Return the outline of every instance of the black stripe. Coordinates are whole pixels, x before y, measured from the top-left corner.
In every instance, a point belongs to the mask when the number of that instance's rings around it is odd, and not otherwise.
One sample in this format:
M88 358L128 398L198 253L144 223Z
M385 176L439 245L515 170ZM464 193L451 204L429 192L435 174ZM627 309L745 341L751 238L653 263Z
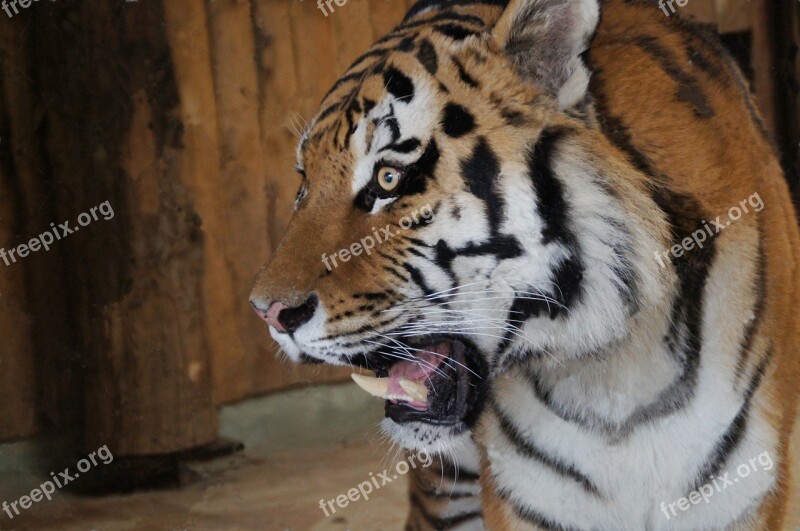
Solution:
M503 235L493 235L488 242L478 244L470 243L457 250L452 249L444 240L439 240L435 246L434 263L446 273L451 281L452 287L457 285L456 275L452 268L452 262L458 256L493 256L500 260L515 258L522 255L522 249L516 237Z
M399 122L395 116L394 108L392 103L390 106L390 115L381 119L380 122L388 127L392 136L392 141L393 143L398 141L402 135L400 128Z
M461 172L470 192L486 204L489 224L493 234L497 232L502 215L503 206L502 201L495 190L495 186L500 170L498 158L484 137L480 137L477 142L470 157L461 162Z
M478 244L470 243L455 252L461 256L478 256L493 255L499 260L517 258L523 254L522 247L518 240L515 236L509 235L498 234L491 237L489 241Z
M460 79L466 84L471 87L475 88L479 88L479 83L468 73L463 65L455 56L451 56L452 61L456 67L459 74Z
M472 30L456 24L442 24L434 27L434 31L457 41L463 40L470 36L479 35L479 31Z
M454 13L443 13L426 19L410 22L405 22L395 28L388 34L376 41L375 46L383 44L395 39L404 37L416 28L432 25L439 22L453 21L468 24L474 24L481 28L485 27L485 21L479 17Z
M544 224L542 232L542 244L558 243L566 247L570 255L554 269L552 279L557 289L552 289L552 297L563 306L550 304L550 317L555 318L578 302L582 293L582 285L584 266L581 256L581 251L576 235L570 226L571 207L566 200L563 184L555 175L554 166L554 159L558 144L570 131L562 129L546 129L541 134L535 145L529 150L526 159L535 195L536 208ZM528 307L530 301L523 301L520 305L520 309ZM548 308L545 304L540 309Z
M383 73L384 84L387 89L394 97L407 103L413 99L414 95L414 84L411 79L398 69L394 67L388 67Z
M404 22L418 15L423 11L430 9L471 5L480 4L506 6L509 0L447 0L446 5L442 4L441 0L420 0L411 7L404 17ZM464 21L471 21L480 24L484 24L483 19L473 15L464 15L446 12L435 16L420 22L428 22L434 20L450 19ZM404 23L402 27L406 27L413 23Z
M399 143L393 143L389 145L385 146L378 151L380 152L391 150L400 153L410 153L419 148L421 144L418 138L410 138L406 140Z
M588 493L594 496L602 497L598 488L587 476L579 471L573 466L565 463L559 459L546 454L520 432L509 417L505 415L497 404L493 402L492 405L499 422L500 428L506 438L515 446L518 453L523 456L534 460L540 463L550 470L563 477L578 483Z
M392 274L403 281L404 282L408 282L410 278L407 278L401 273L397 270L389 266L383 266L383 269L388 272Z
M513 127L523 127L527 125L528 121L524 114L522 112L509 108L505 107L500 109L500 113L506 123L507 124Z
M744 396L744 399L739 411L732 421L724 434L720 438L711 454L706 460L706 464L699 473L689 492L697 490L703 485L707 483L710 478L718 475L725 466L729 457L736 450L746 434L752 399L759 387L765 372L774 354L774 349L770 348L753 375Z
M681 69L668 50L659 44L655 37L640 37L636 39L636 44L653 58L661 67L677 84L677 95L680 100L690 104L693 108L696 115L705 118L712 118L715 114L697 79Z
M615 257L616 262L611 266L617 290L629 309L629 315L633 315L639 311L640 307L638 283L640 279L633 265L635 252L630 242L631 236L630 231L624 222L602 215L602 221L612 227L621 236L620 241L608 242L602 242L611 249ZM606 186L600 186L613 197L618 199L617 194Z
M415 494L410 494L410 501L411 505L416 508L425 520L433 529L440 530L445 530L461 524L467 521L483 517L481 510L467 512L447 517L441 517L430 514Z
M443 457L440 462L433 465L429 468L434 475L447 478L454 481L473 482L478 482L480 478L479 474L462 469L457 469L450 461Z
M398 43L394 47L395 50L407 53L411 51L414 47L415 36L411 35L404 38Z
M763 239L759 225L759 236L758 257L756 277L756 281L754 287L756 297L753 310L753 317L746 327L740 346L735 375L736 383L740 382L745 370L748 359L751 353L753 342L764 312L766 304L766 258L763 246Z
M720 83L726 86L730 84L730 78L726 76L724 67L712 60L710 60L695 47L690 44L687 46L686 53L688 59L691 63L696 65L699 69L708 74L712 81Z
M326 93L321 100L323 102L337 89L346 83L350 81L357 80L361 80L364 76L369 70L369 66L367 68L353 72L350 72L338 79L330 89Z
M387 260L388 260L398 267L401 266L401 262L399 261L394 257L381 251L378 251L378 255Z
M535 145L529 149L526 158L530 178L533 184L537 210L544 224L544 228L542 232L542 244L546 245L553 242L571 245L576 242L576 238L569 226L568 220L571 215L564 195L563 183L556 177L553 167L555 152L558 144L568 132L562 129L549 129L543 131Z
M670 178L659 171L644 153L634 146L629 129L623 121L609 112L602 87L602 71L597 70L593 78L594 87L593 92L598 110L598 115L603 132L615 146L628 156L630 162L638 169L650 177L649 186L652 198L667 217L671 226L671 241L681 241L703 226L703 220L708 219L707 214L693 196L677 193L669 189ZM703 292L709 268L715 252L715 244L713 238L705 247L686 254L674 262L682 284L681 294L693 309L695 328L699 328L697 324L702 316L701 305L695 305L695 299L702 299Z
M722 64L733 79L748 110L752 122L758 130L763 139L768 142L774 153L778 153L771 135L752 100L751 93L746 80L740 69L728 49L721 41L716 27L710 24L697 24L683 17L666 17L660 16L661 21L665 19L671 29L677 29L688 40L705 45L714 55L722 60ZM636 0L639 5L657 11L657 5L650 0Z
M358 57L352 62L345 72L349 72L351 70L360 63L365 60L369 58L376 57L383 57L388 54L391 48L376 48L374 47L369 50Z
M395 292L389 291L384 292L376 292L356 293L352 295L353 298L358 299L362 298L367 300L376 301L380 301L385 300L391 296Z
M330 115L339 110L342 106L342 102L338 100L338 102L331 104L318 114L316 121L316 123L320 123L326 118Z
M314 340L318 342L333 340L339 340L343 338L361 334L365 332L374 332L377 330L384 329L385 326L391 324L400 319L401 315L397 315L376 323L374 322L362 326L357 329L347 332L338 333L322 337Z
M431 485L424 485L422 479L417 476L414 476L415 485L419 492L421 492L424 496L435 499L450 499L454 500L468 498L472 497L479 498L481 493L477 492L454 492L446 490L441 490Z
M411 279L423 292L425 296L433 295L434 291L427 284L422 274L418 269L408 263L404 263L403 267L410 275Z
M371 211L377 198L377 196L369 184L368 184L360 190L354 200L354 206L360 210L367 212Z
M496 492L498 496L510 505L517 517L530 523L546 531L582 531L576 528L561 524L549 518L538 512L526 507L523 507L513 500L511 494L505 489L499 488Z
M542 383L538 375L528 367L525 371L526 378L530 384L533 391L534 395L545 407L564 421L577 424L591 431L601 431L609 436L610 439L616 441L621 439L620 434L625 428L611 423L593 413L585 412L579 414L569 409L563 408L558 404L551 400L551 392Z
M419 44L419 48L415 56L423 66L431 75L435 75L438 70L438 63L437 54L435 49L428 39L422 39Z
M369 114L374 107L375 107L376 103L375 101L365 97L363 100L363 104L364 114Z
M580 252L576 247L571 250L572 255L568 258L564 259L556 268L553 273L553 282L556 288L552 292L552 298L556 300L559 304L551 304L550 313L551 320L569 311L579 300L582 294L582 283L584 272L584 266L580 256Z
M452 138L459 138L471 132L475 127L475 120L472 114L462 106L454 103L448 103L444 109L441 121L442 126L445 133Z
M417 246L418 247L427 248L432 247L422 240L413 237L407 236L404 235L403 238L410 243Z
M345 115L347 126L345 133L344 146L344 150L349 150L350 139L354 133L356 128L355 116L361 114L362 110L361 106L357 98L351 96L349 103L345 111Z

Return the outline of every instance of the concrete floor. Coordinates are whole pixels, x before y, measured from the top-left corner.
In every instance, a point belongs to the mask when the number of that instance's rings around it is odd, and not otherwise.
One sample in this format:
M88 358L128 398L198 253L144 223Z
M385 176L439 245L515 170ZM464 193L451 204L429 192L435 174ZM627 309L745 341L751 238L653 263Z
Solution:
M394 471L395 454L378 434L377 425L382 416L382 402L371 398L351 384L297 390L225 408L221 411L222 436L245 442L246 450L241 454L207 463L190 464L191 473L198 479L182 490L158 491L99 498L82 498L59 490L51 501L42 501L12 520L0 511L0 530L25 529L89 531L144 530L369 530L401 530L407 509L406 482L402 476L372 493L369 500L360 499L326 517L319 507L320 499L332 499L385 470ZM0 445L0 503L18 499L44 480L31 475L25 464L31 457L30 444Z

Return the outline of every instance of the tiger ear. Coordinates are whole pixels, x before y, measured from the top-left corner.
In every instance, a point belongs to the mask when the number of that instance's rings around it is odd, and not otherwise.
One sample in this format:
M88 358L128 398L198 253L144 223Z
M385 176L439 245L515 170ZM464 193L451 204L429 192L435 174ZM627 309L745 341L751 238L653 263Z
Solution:
M599 21L599 6L597 0L511 0L493 29L492 34L500 46L511 59L524 79L530 81L557 98L562 108L572 107L584 97L588 89L589 71L580 56L588 47Z

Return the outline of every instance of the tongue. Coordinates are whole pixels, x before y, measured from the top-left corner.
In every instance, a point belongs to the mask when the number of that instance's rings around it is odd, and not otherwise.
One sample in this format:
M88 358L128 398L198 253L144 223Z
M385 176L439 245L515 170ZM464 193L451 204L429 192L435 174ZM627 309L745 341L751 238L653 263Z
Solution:
M371 394L395 402L402 401L414 408L423 411L428 407L426 380L435 372L450 352L450 343L441 343L436 345L427 346L414 353L414 360L403 360L393 365L389 371L388 378L374 378L356 374L352 375L353 380L363 389Z
M388 390L390 394L404 394L404 391L400 384L401 379L424 383L437 369L442 362L449 354L449 344L445 343L441 343L437 345L423 348L424 352L414 352L415 361L401 361L391 367L388 378L389 380Z

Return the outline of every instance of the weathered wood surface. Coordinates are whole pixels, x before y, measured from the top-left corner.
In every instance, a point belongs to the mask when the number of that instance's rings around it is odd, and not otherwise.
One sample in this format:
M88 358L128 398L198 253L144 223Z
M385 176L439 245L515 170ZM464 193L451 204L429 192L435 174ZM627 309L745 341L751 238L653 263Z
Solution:
M23 264L0 260L0 406L3 412L0 416L0 441L26 436L34 433L38 426L34 365L32 354L31 316L26 295L26 270ZM19 122L21 112L30 111L30 98L26 96L30 84L26 75L27 69L25 53L19 54L19 30L7 21L0 21L0 116L4 117L0 123L0 248L8 250L23 242L26 229L18 174L31 168L18 166L24 163L20 152L31 139L22 137L26 133L30 135L31 127ZM25 128L16 132L15 127Z
M37 6L32 25L32 65L42 105L41 141L47 156L46 175L55 204L54 221L75 220L77 215L108 200L115 213L113 219L97 221L60 242L57 250L66 266L63 275L69 331L68 343L50 352L38 350L37 357L59 356L69 361L68 373L76 375L79 383L58 396L64 406L80 405L78 423L52 426L62 432L74 430L77 444L87 450L107 444L117 456L169 453L209 443L216 438L217 420L212 396L209 327L206 323L204 281L214 266L203 261L205 251L215 240L203 229L198 209L208 195L199 193L195 184L217 171L216 148L205 136L206 128L215 128L214 116L199 116L195 94L182 94L186 83L212 80L205 70L200 78L190 78L174 59L195 42L175 42L171 14L158 2L101 4L50 4ZM59 379L57 373L40 374L40 386ZM186 9L181 18L185 21L192 11Z

